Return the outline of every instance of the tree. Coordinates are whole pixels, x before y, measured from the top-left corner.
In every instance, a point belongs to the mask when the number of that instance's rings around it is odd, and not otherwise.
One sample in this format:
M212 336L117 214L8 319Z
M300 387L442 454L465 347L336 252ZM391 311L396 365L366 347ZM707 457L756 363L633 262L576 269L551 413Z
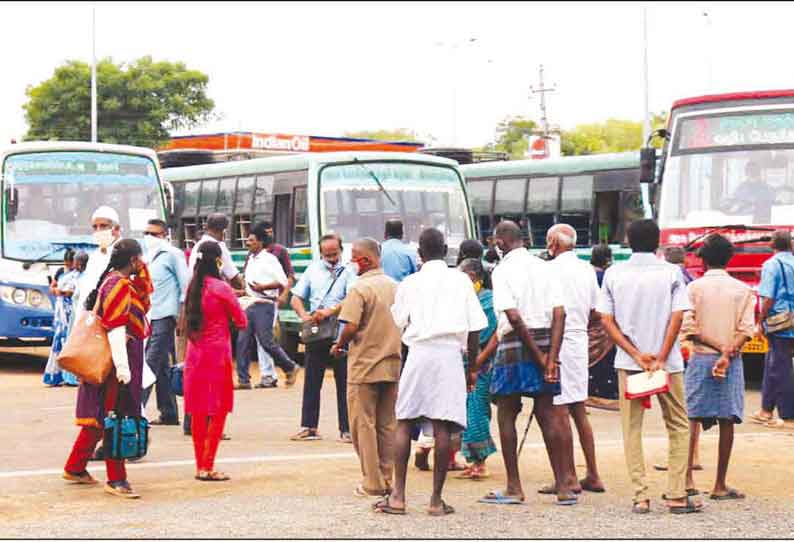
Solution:
M148 55L131 63L114 64L109 57L97 63L97 120L98 138L100 142L136 145L154 148L170 139L169 131L194 127L211 119L214 102L206 94L208 76L200 71L187 69L183 62L154 61ZM91 141L90 104L90 66L82 61L71 60L56 68L53 77L36 86L28 86L26 93L28 100L23 107L29 127L25 140L60 140Z
M483 150L507 152L511 159L520 159L524 158L527 152L529 143L528 138L537 125L534 121L518 116L505 118L497 125L495 141L485 146Z
M419 141L416 133L411 130L404 128L397 128L399 129L389 130L385 129L381 130L364 130L345 133L345 137L365 139L370 139L384 141L396 141L415 142Z
M600 153L630 151L639 149L646 144L642 139L642 122L626 120L609 119L603 123L586 124L578 125L573 131L564 131L561 136L561 151L563 155L582 155ZM652 115L651 125L653 129L662 128L665 124L667 114L661 113ZM653 144L657 147L661 145L660 140L655 140Z

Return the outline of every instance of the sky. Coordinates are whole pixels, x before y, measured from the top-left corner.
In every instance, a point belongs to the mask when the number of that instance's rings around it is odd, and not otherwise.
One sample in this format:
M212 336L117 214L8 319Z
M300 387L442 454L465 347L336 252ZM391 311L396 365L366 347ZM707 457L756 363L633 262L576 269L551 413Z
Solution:
M189 131L195 133L244 130L270 133L339 136L349 131L406 128L418 134L421 140L439 145L480 146L493 140L496 125L505 117L519 115L538 120L540 100L529 88L537 85L539 65L544 65L546 83L556 89L546 95L549 121L565 129L610 118L642 120L644 108L643 75L643 10L647 11L649 103L650 111L667 111L675 99L714 92L783 88L794 88L794 65L785 58L791 47L791 22L794 18L794 3L656 3L652 2L556 3L532 2L349 3L213 2L169 3L2 3L0 9L3 75L0 87L0 145L23 136L27 128L24 117L25 88L50 78L56 66L69 59L91 60L91 8L96 5L96 55L119 62L150 55L156 60L180 61L209 75L208 92L221 119Z

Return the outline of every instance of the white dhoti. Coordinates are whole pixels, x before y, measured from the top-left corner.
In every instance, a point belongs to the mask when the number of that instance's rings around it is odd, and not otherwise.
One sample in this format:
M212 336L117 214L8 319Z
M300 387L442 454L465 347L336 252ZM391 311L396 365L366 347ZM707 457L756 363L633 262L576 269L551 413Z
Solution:
M399 388L396 406L396 416L398 420L442 420L457 424L461 430L466 428L466 405L467 391L461 350L459 346L447 344L436 344L429 341L423 343L417 343L411 346L399 383Z
M578 330L566 330L563 339L559 356L560 364L560 379L561 393L553 398L554 405L565 405L585 401L588 396L589 370L588 341L588 335L586 331Z

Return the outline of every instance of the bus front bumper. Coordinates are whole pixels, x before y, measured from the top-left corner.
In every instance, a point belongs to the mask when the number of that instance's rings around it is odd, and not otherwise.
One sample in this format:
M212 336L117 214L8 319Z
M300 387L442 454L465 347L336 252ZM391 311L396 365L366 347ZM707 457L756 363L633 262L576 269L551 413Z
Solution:
M0 346L51 346L53 335L53 315L52 311L34 309L27 306L19 306L0 301Z

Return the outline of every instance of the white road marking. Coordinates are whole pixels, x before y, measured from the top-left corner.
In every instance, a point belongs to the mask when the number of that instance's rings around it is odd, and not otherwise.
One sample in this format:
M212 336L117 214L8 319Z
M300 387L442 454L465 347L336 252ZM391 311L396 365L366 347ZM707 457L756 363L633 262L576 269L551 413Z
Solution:
M264 463L286 461L313 461L320 460L353 459L357 457L355 453L346 453L305 454L283 455L264 455L230 458L218 458L215 463L226 464ZM152 469L168 467L195 466L195 460L192 458L183 460L175 460L145 463L127 463L127 469L134 470ZM20 478L42 476L60 475L63 471L59 469L40 469L30 470L0 471L0 479ZM768 431L767 432L745 433L737 434L737 437L775 436L791 436L791 433L783 431L778 432ZM622 439L604 440L596 440L596 447L620 446L624 445ZM524 448L535 449L546 448L542 441L526 443ZM667 441L667 436L657 436L653 437L645 437L642 442L652 442ZM718 434L709 435L701 434L701 439L714 440L718 439ZM96 463L102 465L101 461Z

